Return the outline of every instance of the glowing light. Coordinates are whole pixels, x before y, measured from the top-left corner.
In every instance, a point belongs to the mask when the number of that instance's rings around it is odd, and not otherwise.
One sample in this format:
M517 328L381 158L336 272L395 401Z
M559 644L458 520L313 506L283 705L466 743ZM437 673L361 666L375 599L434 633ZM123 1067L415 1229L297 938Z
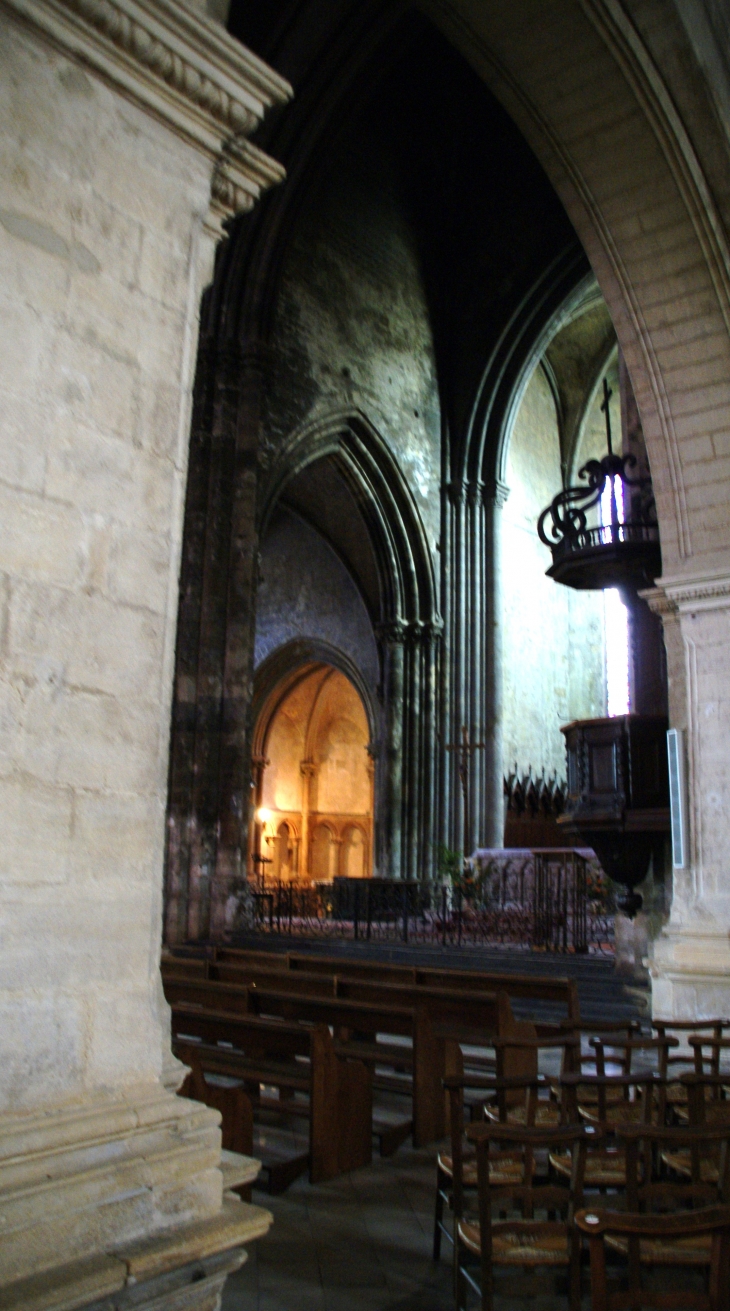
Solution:
M264 807L260 807L256 813L256 819L260 824L265 825L271 818L271 811Z
M630 710L629 681L629 615L618 588L604 589L604 621L606 656L607 711L609 718L628 714ZM617 537L616 526L625 524L623 485L621 477L607 478L600 498L599 509L602 541L610 543Z
M601 535L601 540L608 543L612 542L612 526L616 523L621 525L625 523L623 492L623 484L621 478L617 476L612 478L607 478L601 495L599 508L600 522L604 529ZM615 521L612 500L615 502Z
M622 600L618 588L604 589L604 611L606 658L607 714L612 717L628 714L630 709L629 696L629 640L628 611Z

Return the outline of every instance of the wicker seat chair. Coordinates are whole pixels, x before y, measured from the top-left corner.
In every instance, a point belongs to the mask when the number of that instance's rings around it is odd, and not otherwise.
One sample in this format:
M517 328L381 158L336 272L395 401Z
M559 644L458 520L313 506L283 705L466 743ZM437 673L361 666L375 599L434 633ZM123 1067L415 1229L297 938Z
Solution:
M471 1125L466 1134L476 1147L478 1184L478 1217L463 1216L457 1223L455 1251L457 1311L464 1311L469 1288L477 1294L483 1311L492 1311L494 1296L494 1273L497 1268L564 1271L567 1277L571 1311L580 1311L580 1240L572 1218L582 1202L586 1135L583 1126L526 1127L510 1123L495 1124ZM556 1149L569 1149L573 1161L570 1180L546 1178L540 1159ZM494 1175L502 1160L516 1158L520 1161L520 1180L496 1184ZM499 1211L500 1218L494 1218L493 1211Z

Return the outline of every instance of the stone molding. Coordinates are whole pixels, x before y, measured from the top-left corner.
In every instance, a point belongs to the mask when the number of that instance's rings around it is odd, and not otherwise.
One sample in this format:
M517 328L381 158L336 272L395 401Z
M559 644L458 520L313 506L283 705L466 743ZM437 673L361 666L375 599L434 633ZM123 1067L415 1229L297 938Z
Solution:
M677 604L669 598L661 586L640 590L638 594L641 599L645 601L651 611L655 614L659 615L665 624L678 616Z
M730 575L722 570L692 577L670 577L659 579L655 587L639 594L647 603L652 611L664 617L694 611L704 611L730 608Z
M439 620L426 622L419 620L408 620L397 618L385 620L375 625L375 631L376 637L388 645L393 646L405 645L410 642L437 640L442 636L443 622Z
M134 1243L152 1234L171 1235L183 1224L214 1217L220 1210L221 1194L219 1114L202 1105L173 1095L157 1084L131 1087L117 1096L94 1094L83 1101L31 1111L7 1112L0 1117L0 1211L3 1220L1 1289L7 1281L21 1280L61 1261L82 1261L124 1243Z
M211 210L217 220L251 208L264 189L284 179L284 167L244 138L258 126L268 108L285 102L293 95L290 84L203 14L190 9L182 0L0 0L4 7L46 36L62 53L82 63L214 162Z
M503 508L508 498L510 489L508 485L497 477L482 481L477 479L452 481L445 484L445 490L451 504L456 508L468 506L473 508L477 506Z
M498 478L489 479L484 485L483 496L485 503L491 503L497 508L502 509L506 503L509 496L510 490L509 486L502 480Z
M96 1311L133 1311L177 1311L216 1306L226 1278L247 1260L243 1245L266 1234L273 1218L268 1210L241 1202L235 1194L227 1193L218 1215L177 1228L172 1232L117 1246L105 1252L6 1284L2 1289L2 1306L9 1311L67 1311L71 1308L91 1307Z

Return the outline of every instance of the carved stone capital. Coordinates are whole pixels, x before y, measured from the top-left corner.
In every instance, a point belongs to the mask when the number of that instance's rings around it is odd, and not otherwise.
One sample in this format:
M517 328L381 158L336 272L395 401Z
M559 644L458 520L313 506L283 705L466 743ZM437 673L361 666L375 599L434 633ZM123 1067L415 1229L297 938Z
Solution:
M450 503L457 508L465 504L467 495L467 485L463 482L453 481L445 484L444 489Z
M508 498L510 489L507 484L497 478L493 478L486 481L482 486L482 495L485 504L490 503L499 509L503 508Z
M404 620L391 620L380 623L376 627L376 635L380 640L389 645L400 645L404 643L408 635L409 626Z
M379 624L376 628L376 634L381 640L390 645L401 645L440 638L442 634L443 622L438 618L431 621L411 620L393 620Z
M205 14L177 0L2 0L3 4L28 25L40 31L61 53L84 64L127 98L135 102L213 162L211 213L214 225L224 218L251 208L264 189L284 178L284 168L244 138L257 128L267 109L292 97L291 86Z
M674 577L664 577L656 581L658 585L647 593L640 593L654 611L663 614L667 611L673 611L680 614L689 612L730 609L730 575L725 570L692 576ZM655 600L655 596L663 598Z
M678 617L678 608L676 604L666 593L662 587L655 587L639 591L638 595L648 606L651 611L659 616L665 624L672 621Z
M484 498L485 484L480 480L476 479L469 482L466 486L466 500L468 505L472 507L476 506L482 503Z

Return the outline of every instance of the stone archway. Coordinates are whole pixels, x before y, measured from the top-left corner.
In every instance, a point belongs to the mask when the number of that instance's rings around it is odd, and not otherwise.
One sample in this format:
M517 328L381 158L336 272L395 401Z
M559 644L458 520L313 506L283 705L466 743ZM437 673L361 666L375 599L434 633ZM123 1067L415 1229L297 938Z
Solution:
M730 488L727 465L730 360L730 262L727 244L730 185L729 145L678 11L661 0L560 0L547 8L536 0L519 0L507 10L466 0L432 0L428 12L499 99L530 144L571 218L611 312L641 414L658 503L665 571L652 603L664 614L670 676L670 721L686 733L692 836L692 868L676 873L671 928L657 948L656 971L663 1010L692 1005L694 960L703 960L719 988L728 988L730 903L724 866L728 832L719 816L729 788L723 761L728 727L723 662L728 629ZM355 24L368 40L329 43L327 58L312 59L312 43L297 42L295 28L312 19L306 2L290 15L291 76L299 91L290 113L263 130L262 142L290 166L292 178L224 248L205 308L199 411L204 452L233 443L242 466L253 470L261 429L264 365L282 256L305 186L331 125L345 104L368 93L363 70L399 19L373 2L352 13L334 12L322 24L321 42ZM256 547L256 479L250 471L230 513L219 516L213 532L230 533L233 592L240 598L252 576ZM237 621L229 627L220 658L221 695L227 711L223 756L246 720L247 694L236 645L243 631ZM223 835L240 825L237 796L224 804ZM227 877L234 844L217 851L221 877ZM698 71L691 80L682 73L689 64Z
M315 880L329 879L345 872L344 865L357 866L358 876L371 875L374 825L373 767L369 718L365 703L353 680L333 664L308 661L280 677L271 687L271 676L259 681L270 690L259 698L261 704L254 728L254 789L250 849L252 873L263 878Z
M726 871L728 778L724 745L730 725L730 676L722 653L730 633L730 475L725 458L730 445L730 256L728 252L728 146L705 86L705 99L683 82L676 55L690 44L676 12L656 1L642 7L603 0L542 5L524 0L506 12L466 1L436 6L445 29L519 124L561 197L602 288L630 374L646 438L661 526L664 575L648 602L663 617L669 674L670 723L683 731L688 765L692 863L675 871L670 923L655 945L652 965L655 1014L697 1014L697 986L703 987L713 1014L726 1007L730 994L730 884Z

